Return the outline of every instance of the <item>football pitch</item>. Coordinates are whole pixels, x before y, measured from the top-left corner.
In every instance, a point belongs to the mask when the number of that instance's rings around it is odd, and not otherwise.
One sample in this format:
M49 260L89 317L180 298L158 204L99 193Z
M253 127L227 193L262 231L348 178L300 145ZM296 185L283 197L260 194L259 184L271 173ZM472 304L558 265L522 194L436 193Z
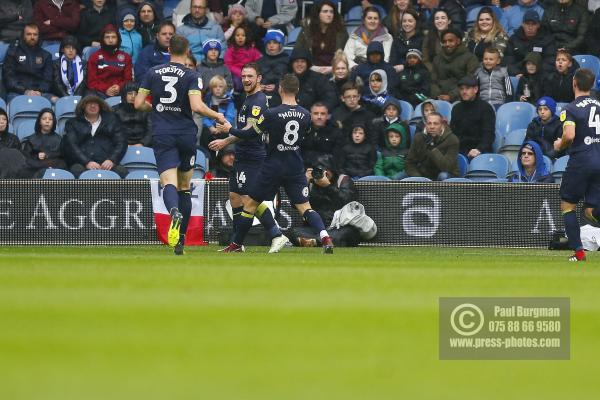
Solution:
M266 255L266 248L250 248L246 254L219 254L216 247L190 248L186 257L174 257L166 247L0 247L0 400L184 399L279 400L313 399L478 399L579 400L597 398L600 388L597 365L600 355L600 256L589 254L587 263L570 263L565 260L569 253L538 250L449 248L376 248L336 249L334 256L322 255L319 249L284 249L281 254ZM571 359L560 361L442 361L438 353L438 298L453 296L558 296L571 298Z

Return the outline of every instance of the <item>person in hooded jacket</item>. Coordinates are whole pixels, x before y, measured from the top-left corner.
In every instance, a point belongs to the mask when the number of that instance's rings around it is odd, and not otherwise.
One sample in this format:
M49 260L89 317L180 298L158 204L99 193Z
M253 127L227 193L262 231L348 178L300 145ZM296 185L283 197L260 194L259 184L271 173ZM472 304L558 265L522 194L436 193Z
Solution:
M390 125L395 123L400 124L409 132L408 122L401 120L402 107L400 103L396 98L390 97L384 104L382 108L383 112L382 117L373 118L370 129L372 132L370 138L373 144L379 149L384 148L386 144L386 130ZM410 144L407 141L407 146ZM409 140L410 142L410 135Z
M141 34L136 29L136 14L134 10L130 8L124 8L119 13L118 18L118 22L120 26L119 31L121 38L121 44L120 49L130 55L132 59L132 63L135 65L143 47L143 40Z
M61 143L62 137L56 133L57 120L52 108L44 108L39 113L37 117L33 134L22 140L21 149L26 158L26 161L30 176L34 178L42 178L47 168L53 168L66 169L67 166L62 156Z
M337 102L332 87L329 85L327 77L310 69L312 65L312 55L305 49L299 48L293 50L289 60L290 64L290 71L296 75L300 83L300 87L297 97L298 104L308 110L315 102L322 102L331 110ZM270 103L271 107L274 106Z
M513 182L540 183L553 183L554 179L547 167L544 161L543 154L541 149L537 142L531 140L526 142L521 146L517 160L518 169L510 181Z
M557 153L554 149L554 141L562 136L562 123L556 114L556 103L551 97L542 97L537 100L536 105L538 116L534 118L528 126L525 140L532 140L539 144L543 154L553 159L558 158L564 155L564 151Z
M26 160L20 150L20 142L17 136L8 132L8 116L5 110L0 107L0 179L6 179L27 178Z
M0 108L0 148L18 149L20 146L20 142L17 136L13 134L8 131L9 127L9 121L7 112L4 109Z
M388 91L387 75L385 71L380 69L372 71L368 79L368 88L363 95L361 99L362 104L376 116L378 117L383 115L383 106L392 97Z
M145 1L140 3L137 12L137 26L136 28L142 37L142 43L143 47L155 43L160 24L162 19L162 15L157 13L154 3L150 1Z
M384 60L384 48L382 42L374 41L367 46L367 61L358 65L352 70L350 77L351 80L358 83L357 78L367 86L370 74L377 69L386 71L388 88L391 89L395 88L397 83L396 78L397 74L392 64Z
M108 25L117 25L115 19L116 10L112 5L107 4L107 0L92 0L92 6L86 8L81 11L79 28L77 35L82 47L92 46L100 48L101 36L103 28Z
M377 158L376 149L372 142L367 138L366 125L360 123L352 125L350 140L336 152L335 157L338 166L337 170L344 174L356 179L373 174L374 168Z
M376 42L382 43L383 59L387 61L390 56L393 39L381 22L381 18L379 10L372 6L368 6L363 11L363 15L362 24L352 32L344 48L344 51L348 59L351 70L358 64L364 63L367 57L367 52L369 44Z
M78 53L80 48L77 39L73 36L67 35L62 41L60 47L60 57L53 62L54 92L61 97L68 96L82 96L87 90L85 85L87 70L87 66Z
M403 71L399 73L398 82L396 89L396 93L398 98L405 100L416 106L427 99L430 93L430 72L423 63L423 53L417 49L410 49L406 55L406 62Z
M93 94L105 98L119 95L125 84L133 79L133 70L131 56L119 49L121 41L119 32L114 25L108 25L102 30L101 43L101 49L94 53L88 61L87 76L87 83L89 94Z
M532 52L527 54L527 55L523 61L524 74L520 77L515 94L516 99L534 104L536 100L542 96L544 75L543 74L542 59L541 54Z
M0 41L11 42L19 38L23 30L24 26L32 20L33 9L31 0L7 0L2 2L2 13L0 16Z
M151 114L137 111L134 107L134 101L138 91L139 85L134 82L128 82L123 87L121 91L121 103L112 107L113 111L120 119L123 132L127 140L128 146L140 146L151 147L152 141L152 127L150 115Z
M398 123L393 123L386 128L385 144L378 155L374 170L374 174L380 176L385 176L394 180L401 180L407 176L405 169L405 160L409 150L410 135L405 127Z

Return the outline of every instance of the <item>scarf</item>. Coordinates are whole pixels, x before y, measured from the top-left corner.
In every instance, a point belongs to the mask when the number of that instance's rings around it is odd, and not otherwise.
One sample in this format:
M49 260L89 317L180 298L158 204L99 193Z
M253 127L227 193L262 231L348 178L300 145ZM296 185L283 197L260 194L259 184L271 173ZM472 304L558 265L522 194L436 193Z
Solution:
M369 32L363 24L356 29L354 33L359 37L361 38L363 42L367 45L374 39L380 36L384 36L387 32L385 27L381 25L371 34L369 34Z
M74 60L68 60L63 54L60 59L61 71L61 75L62 81L67 88L68 93L71 97L75 92L84 79L83 63L80 57L76 56Z

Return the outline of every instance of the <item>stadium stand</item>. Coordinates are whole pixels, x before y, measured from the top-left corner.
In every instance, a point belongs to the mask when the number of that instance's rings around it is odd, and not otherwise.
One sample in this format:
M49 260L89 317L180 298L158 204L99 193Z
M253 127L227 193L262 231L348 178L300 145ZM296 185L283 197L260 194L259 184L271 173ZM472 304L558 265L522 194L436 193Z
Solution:
M52 105L50 101L44 97L40 96L33 96L21 95L14 98L9 104L9 120L15 130L18 129L18 125L23 121L29 119L35 120L40 110L44 108L52 108Z
M594 73L596 77L600 76L600 59L593 55L585 54L580 55L574 55L573 57L579 64L581 68L586 68L591 69Z
M400 119L404 121L410 121L412 117L412 115L414 111L412 104L406 101L402 100L398 100L401 106L401 112Z
M502 144L499 150L499 153L507 157L512 163L517 159L520 148L523 143L525 139L527 130L525 129L518 129L511 132L503 138Z
M449 178L445 180L444 181L444 182L457 183L472 183L473 181L467 178L455 177L457 178Z
M130 172L134 170L141 170L156 169L156 161L153 149L148 147L134 146L129 146L124 156L120 162L120 164L126 167Z
M475 181L485 181L491 179L501 179L505 177L509 171L510 164L507 158L501 154L485 153L474 158L470 163L465 177Z
M108 170L85 170L79 177L80 180L92 180L96 179L111 180L119 180L122 178L118 174L112 171Z
M121 103L121 97L119 96L113 96L105 99L106 103L111 107L115 106Z
M50 180L71 180L75 179L74 175L70 172L62 169L47 169L43 175L43 179Z
M3 100L5 99L0 98L0 108L6 111L7 110L7 106L5 101Z
M56 60L61 57L60 56L60 44L58 43L52 43L41 47L43 48L43 49L49 52L52 56L52 60Z
M159 175L157 171L155 170L143 169L139 169L141 170L136 170L131 172L127 175L125 179L131 180L142 179L159 179Z
M36 119L26 119L24 120L23 120L17 125L16 130L16 134L18 137L20 141L21 141L28 136L32 135L35 131L35 127Z
M552 174L554 178L556 183L560 183L562 179L562 176L566 168L569 159L569 155L567 155L557 159L554 163L552 170Z
M511 132L518 129L526 129L530 122L536 115L536 109L532 104L523 102L511 102L503 104L497 111L496 116L496 136L500 135L503 138Z
M4 63L4 60L9 47L9 43L4 42L0 41L0 65Z
M407 182L431 182L431 179L424 177L418 177L414 176L416 177L410 177L404 178L400 181Z
M365 176L358 179L358 181L391 181L391 179L385 176L371 175L367 176Z
M568 103L560 102L556 104L556 110L555 114L559 116L561 112Z
M468 161L467 157L462 154L459 153L457 157L459 166L460 176L462 178L464 177L467 171L468 167Z
M62 134L67 120L75 116L75 110L78 103L81 99L81 96L66 96L59 99L55 104L55 113L57 120L57 133Z

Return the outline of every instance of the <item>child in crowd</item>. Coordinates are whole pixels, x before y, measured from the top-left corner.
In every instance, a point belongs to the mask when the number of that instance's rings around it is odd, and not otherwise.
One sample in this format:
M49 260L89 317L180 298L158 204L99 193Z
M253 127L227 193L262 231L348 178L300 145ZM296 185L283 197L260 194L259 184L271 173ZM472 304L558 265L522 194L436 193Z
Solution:
M230 124L235 125L236 111L231 91L227 91L227 87L225 79L219 75L215 75L208 83L208 91L204 98L205 104L216 112L222 113ZM216 120L205 117L203 119L203 133L201 140L201 146L207 148L209 143L215 139L224 138L229 135L225 133L219 134L216 128ZM211 152L213 157L215 154Z
M399 83L397 87L397 94L400 99L408 101L414 106L418 105L429 97L430 91L430 75L429 71L422 62L423 58L422 52L417 49L410 49L406 55L406 60L403 71L399 75Z
M355 179L373 174L375 164L377 157L375 146L370 142L366 140L366 126L363 124L356 124L352 126L351 135L351 141L343 146L336 155L339 171Z
M509 99L512 98L513 93L509 76L506 67L500 67L501 57L499 50L494 47L489 47L484 50L482 63L475 73L475 77L479 83L479 95L480 99L489 102L496 110Z
M375 175L385 176L391 179L398 180L405 178L407 175L405 171L405 160L409 147L409 133L405 127L398 123L393 123L386 128L385 145L381 150L377 157L377 161L374 169Z
M265 48L264 56L257 61L262 73L261 87L265 94L270 98L277 94L277 85L281 77L288 71L289 61L289 56L283 50L284 41L285 37L282 31L273 29L267 31L263 41Z
M215 39L208 39L203 42L203 50L204 58L197 68L201 76L203 84L207 85L214 76L217 75L223 76L227 83L227 90L233 89L232 75L228 68L220 58L222 47L219 41Z
M143 43L141 34L135 29L136 25L136 14L134 10L129 8L124 8L120 13L120 18L121 26L119 29L121 40L120 50L124 51L130 55L132 59L132 63L135 64L142 49Z
M544 96L552 97L556 102L570 102L574 100L574 94L572 86L574 73L577 67L574 65L572 56L567 49L558 49L555 60L555 70L544 78L543 91Z
M554 149L554 141L562 136L562 124L558 116L555 115L556 111L556 102L551 97L541 97L536 103L537 112L538 116L533 119L527 128L526 140L536 141L539 145L543 154L551 158L557 158L564 155L564 151L557 154Z
M248 26L240 26L235 29L234 34L228 39L228 48L225 53L224 62L231 72L233 80L234 90L239 93L243 91L243 87L241 79L241 71L244 65L248 63L254 62L261 58L261 53L256 48L252 39L252 32Z
M86 74L86 65L78 54L79 48L78 40L73 36L68 35L63 38L60 47L60 59L53 61L54 93L61 97L67 96L84 95L86 90L85 78Z
M383 107L383 116L373 119L372 125L374 134L370 135L373 143L380 149L385 147L386 143L386 130L391 124L396 123L401 124L408 131L408 125L407 121L402 121L400 118L402 111L402 107L400 103L397 99L390 97L385 103Z
M422 119L417 121L415 128L415 135L421 133L426 134L426 116L433 112L437 112L437 108L433 100L428 100L422 103L421 109Z
M25 138L22 143L22 152L26 158L27 167L29 170L29 175L35 178L42 178L46 169L51 168L67 169L67 165L62 157L61 146L61 136L56 133L57 118L51 108L44 108L39 113L37 117L33 134Z
M234 4L229 7L228 12L228 16L223 27L224 35L226 40L229 40L233 35L236 28L247 24L246 18L247 14L245 7L240 4Z
M542 63L542 58L539 52L531 52L526 55L523 62L526 73L520 77L516 93L516 96L520 101L535 104L536 99L539 99L542 95L543 86Z
M387 74L384 70L376 69L369 76L369 90L365 92L361 99L363 106L374 114L379 117L383 114L383 107L388 99L393 98L388 93L388 83Z

